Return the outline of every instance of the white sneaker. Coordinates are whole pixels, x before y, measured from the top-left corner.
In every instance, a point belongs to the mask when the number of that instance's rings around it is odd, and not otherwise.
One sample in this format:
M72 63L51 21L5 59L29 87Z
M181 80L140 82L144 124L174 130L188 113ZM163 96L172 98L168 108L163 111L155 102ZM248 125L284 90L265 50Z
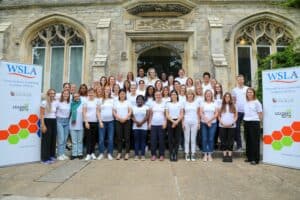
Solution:
M195 154L191 154L191 161L196 161Z
M91 155L89 154L88 153L85 159L85 161L87 161L91 160Z
M203 161L205 162L209 160L208 159L206 153L203 157Z
M102 160L104 156L103 155L102 153L98 155L100 156L97 157L97 160Z
M96 157L94 153L93 154L92 152L91 157L94 161L95 159L96 161Z
M65 160L64 156L62 155L61 155L57 157L57 160L61 161Z
M113 158L111 154L108 154L108 160L113 160Z
M186 153L185 158L186 161L190 161L190 157L189 154Z
M64 154L62 155L66 161L67 160L70 158Z
M134 159L134 161L138 161L139 157L138 159L138 156L135 156Z

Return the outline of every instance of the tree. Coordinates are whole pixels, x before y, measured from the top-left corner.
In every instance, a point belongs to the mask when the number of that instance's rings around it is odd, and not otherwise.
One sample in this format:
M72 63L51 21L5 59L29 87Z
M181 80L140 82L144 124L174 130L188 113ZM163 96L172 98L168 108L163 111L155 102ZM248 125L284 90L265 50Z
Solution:
M289 7L298 8L300 8L300 0L287 0L283 2L282 5Z

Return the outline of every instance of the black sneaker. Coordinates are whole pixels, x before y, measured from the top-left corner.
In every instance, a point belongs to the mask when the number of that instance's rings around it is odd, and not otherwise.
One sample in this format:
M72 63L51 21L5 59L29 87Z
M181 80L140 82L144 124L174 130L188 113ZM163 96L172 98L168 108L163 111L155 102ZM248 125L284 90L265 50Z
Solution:
M233 162L232 156L228 156L228 162Z
M222 155L224 156L223 157L222 162L226 162L227 156Z
M80 160L84 159L83 158L83 155L79 155L78 158Z

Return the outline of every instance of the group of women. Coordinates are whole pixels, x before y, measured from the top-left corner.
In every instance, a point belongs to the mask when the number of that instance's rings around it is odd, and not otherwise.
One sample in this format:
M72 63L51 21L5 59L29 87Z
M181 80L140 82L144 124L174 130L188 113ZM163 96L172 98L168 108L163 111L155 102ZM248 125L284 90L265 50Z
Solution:
M231 93L227 92L223 95L222 86L215 79L211 79L208 72L203 73L203 80L185 77L184 69L179 70L177 79L171 75L167 77L165 73L161 73L161 79L157 78L154 68L150 68L144 77L144 69L139 69L137 79L130 71L127 76L123 82L121 75L100 78L99 82L95 82L89 89L86 84L81 84L77 92L76 85L67 83L63 84L63 90L60 94L56 94L54 89L49 89L41 107L41 119L42 141L41 160L47 164L52 163L55 159L62 160L68 159L65 153L68 136L70 131L72 146L72 152L71 159L79 158L87 160L104 159L104 152L107 148L107 159L113 160L114 144L118 145L115 160L129 159L131 143L134 142L134 160L145 160L145 154L146 144L150 145L152 161L165 159L165 137L168 135L169 161L177 161L179 145L183 143L186 161L196 161L197 134L200 133L201 141L200 145L203 153L202 161L213 161L212 155L214 150L216 133L220 139L224 162L232 162L232 153L234 141L234 135L238 113ZM258 133L262 110L261 105L256 98L254 89L248 87L246 95L245 114L244 120L251 122L245 124L245 131L253 130L253 126ZM256 165L259 161L259 136L251 139L252 144L247 145L247 160ZM94 152L98 143L98 155ZM57 158L56 155L56 139L57 141ZM133 141L131 139L133 134Z

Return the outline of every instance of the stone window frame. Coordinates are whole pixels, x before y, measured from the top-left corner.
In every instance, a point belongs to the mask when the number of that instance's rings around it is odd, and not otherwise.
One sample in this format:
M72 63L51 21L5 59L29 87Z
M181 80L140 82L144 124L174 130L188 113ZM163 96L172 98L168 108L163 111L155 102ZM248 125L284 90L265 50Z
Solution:
M27 25L19 35L16 40L16 44L20 46L20 61L26 63L33 63L32 48L31 42L36 35L38 31L50 25L62 23L72 27L77 30L80 35L81 35L84 42L83 55L82 83L83 82L87 83L91 82L90 72L92 71L91 64L91 45L95 40L92 34L90 29L86 27L83 23L77 20L72 17L58 13L53 13L55 14L48 15L38 19ZM50 73L51 73L49 65L50 65L50 60L45 60L46 63L44 71L45 76L44 77L44 83L42 91L47 91L50 87ZM65 73L64 74L63 82L68 80L64 77L66 77ZM70 72L64 70L64 72L68 73Z
M256 86L256 72L258 68L258 47L270 47L270 54L276 53L279 47L285 47L293 41L293 37L288 28L282 23L275 21L271 19L259 19L253 22L248 23L238 29L235 35L234 43L235 47L235 56L236 70L239 74L238 57L238 47L245 46L250 46L251 55L251 86ZM283 37L286 45L278 45L277 41ZM263 39L270 44L259 44L259 39ZM272 62L271 65L272 68Z
M44 66L42 67L48 68L51 73L52 71L52 53L53 49L58 48L64 48L63 63L64 61L63 67L62 82L70 82L71 66L71 52L73 47L78 47L82 48L83 53L84 52L85 46L83 36L81 36L79 32L73 27L65 23L54 23L42 28L36 33L31 42L32 48L33 53L35 48L44 48L45 50ZM83 80L83 75L84 69L82 70L80 82L84 81ZM51 76L51 74L43 73L46 76ZM32 54L32 63L34 59L34 55ZM84 60L84 53L82 56L82 60ZM45 91L48 89L44 88L42 89ZM50 81L50 88L51 86L51 79ZM82 63L82 69L83 69L83 62ZM45 76L43 78L45 81ZM49 79L51 77L46 77Z

